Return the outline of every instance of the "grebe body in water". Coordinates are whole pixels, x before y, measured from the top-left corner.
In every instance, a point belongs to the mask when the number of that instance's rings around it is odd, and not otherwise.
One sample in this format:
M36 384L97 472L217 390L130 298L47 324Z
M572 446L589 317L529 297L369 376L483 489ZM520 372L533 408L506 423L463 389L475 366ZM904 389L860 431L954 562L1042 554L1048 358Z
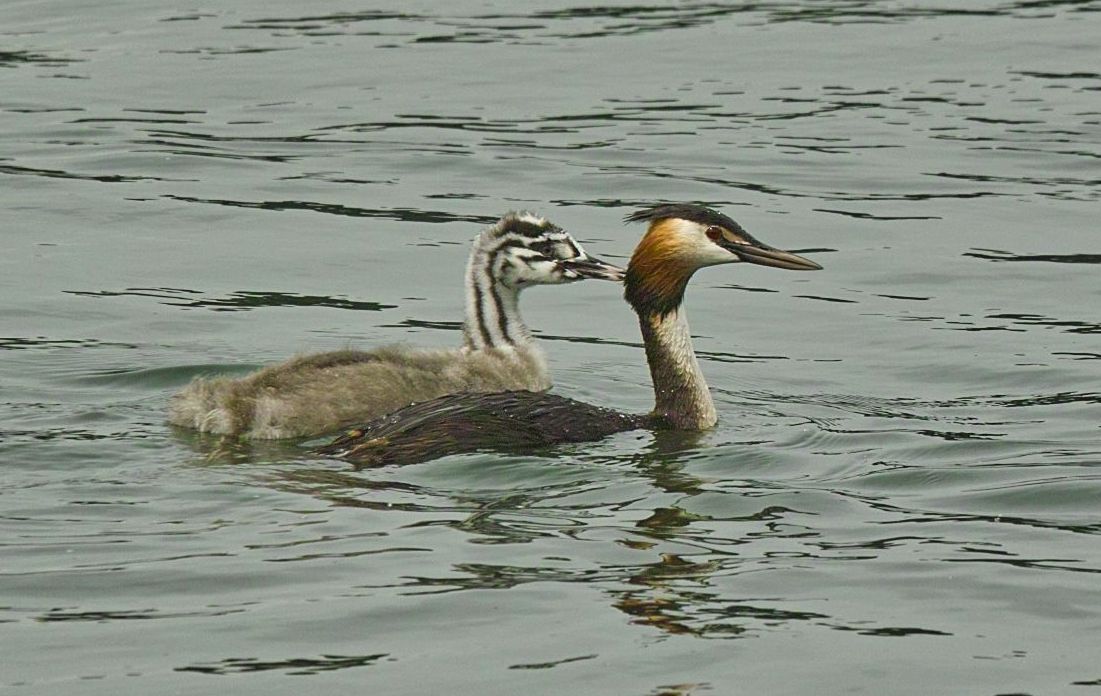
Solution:
M792 270L818 270L819 264L759 242L732 219L710 208L689 204L658 205L626 216L628 222L649 222L649 227L630 259L625 280L625 297L638 316L655 394L655 408L647 415L625 414L551 394L521 392L447 396L403 409L352 430L317 452L344 458L365 466L423 461L439 456L482 449L522 449L562 442L590 441L618 432L642 427L694 431L710 429L717 421L716 409L693 349L682 300L688 283L695 272L706 266L744 262Z

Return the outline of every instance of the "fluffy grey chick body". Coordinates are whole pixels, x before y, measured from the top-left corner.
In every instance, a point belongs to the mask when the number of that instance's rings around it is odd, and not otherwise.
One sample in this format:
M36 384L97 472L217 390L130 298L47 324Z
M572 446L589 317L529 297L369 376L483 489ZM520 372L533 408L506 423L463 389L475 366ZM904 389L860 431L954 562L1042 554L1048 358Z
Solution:
M428 350L398 345L367 351L347 350L301 355L241 377L198 377L170 400L168 420L171 424L213 434L236 435L251 439L283 439L323 434L356 422L373 419L408 405L456 392L489 392L513 390L543 391L552 385L546 362L518 311L519 294L526 286L569 283L586 278L622 280L623 270L588 255L570 235L543 218L526 213L509 213L475 239L466 269L464 339L461 348Z

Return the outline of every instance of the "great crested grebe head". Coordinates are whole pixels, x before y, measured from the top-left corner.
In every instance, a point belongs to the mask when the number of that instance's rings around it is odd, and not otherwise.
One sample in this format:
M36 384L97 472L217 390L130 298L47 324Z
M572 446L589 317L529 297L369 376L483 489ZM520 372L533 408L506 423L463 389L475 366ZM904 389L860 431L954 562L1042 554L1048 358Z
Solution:
M687 283L696 270L707 266L743 262L794 270L820 270L821 266L807 259L760 242L729 217L708 207L695 204L661 204L626 215L626 222L649 222L649 228L633 253L626 275L626 299L637 311L662 315L674 311L682 302Z
M622 281L625 273L624 269L587 254L581 245L567 232L543 218L526 212L510 212L477 238L471 260L471 270L480 265L496 284L519 291L534 285L561 284L586 279Z

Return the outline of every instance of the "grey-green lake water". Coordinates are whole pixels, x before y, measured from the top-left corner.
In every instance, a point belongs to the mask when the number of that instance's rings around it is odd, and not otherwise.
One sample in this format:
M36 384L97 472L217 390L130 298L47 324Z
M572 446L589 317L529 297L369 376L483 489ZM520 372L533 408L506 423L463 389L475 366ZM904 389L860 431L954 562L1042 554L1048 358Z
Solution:
M0 48L0 690L21 694L369 693L374 694L1087 694L1101 691L1101 6L1096 0L656 2L408 2L379 7L357 2L105 3L17 0L3 4ZM686 298L698 350L721 416L718 428L695 439L640 431L522 456L483 453L373 471L310 455L301 443L219 448L165 425L166 399L197 373L243 372L301 351L404 342L440 347L458 344L464 258L474 234L509 208L542 212L604 258L624 260L642 232L622 215L656 201L700 201L720 208L765 242L802 252L826 268L812 275L733 265L699 272ZM613 284L592 282L527 292L522 307L548 354L558 393L625 410L646 411L652 398L636 321Z

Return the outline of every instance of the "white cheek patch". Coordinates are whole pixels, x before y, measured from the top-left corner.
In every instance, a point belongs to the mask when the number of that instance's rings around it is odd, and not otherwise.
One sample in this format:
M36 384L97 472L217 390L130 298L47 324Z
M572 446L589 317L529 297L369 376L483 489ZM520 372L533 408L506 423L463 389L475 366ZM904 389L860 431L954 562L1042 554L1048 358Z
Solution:
M738 256L727 250L712 242L708 249L698 257L699 265L715 265L739 262Z
M677 220L675 224L670 226L670 232L675 235L680 252L695 266L699 267L738 262L738 256L723 248L707 236L707 226L687 220Z

